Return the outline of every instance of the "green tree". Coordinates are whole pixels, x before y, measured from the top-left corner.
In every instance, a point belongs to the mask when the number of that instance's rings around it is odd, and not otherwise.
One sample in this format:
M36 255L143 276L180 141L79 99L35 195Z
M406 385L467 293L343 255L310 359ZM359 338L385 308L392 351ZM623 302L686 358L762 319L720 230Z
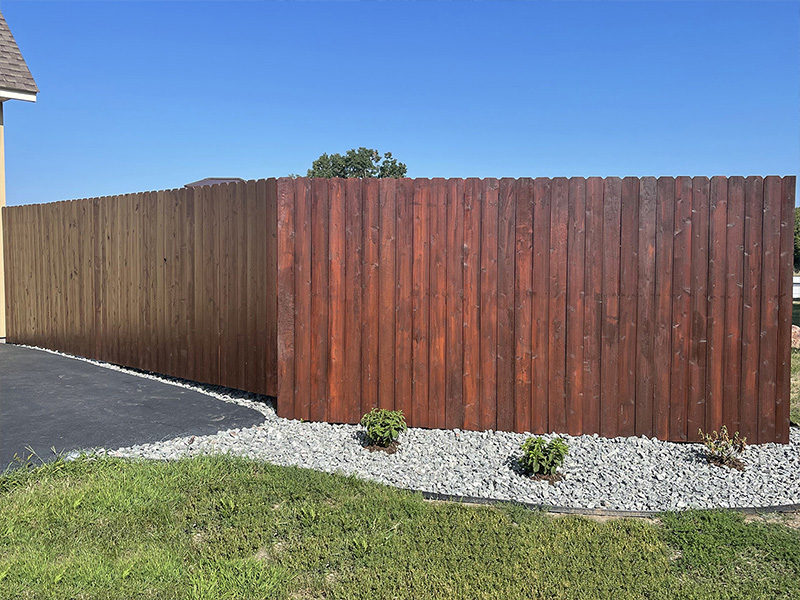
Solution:
M794 271L800 271L800 208L795 207L794 238Z
M361 148L348 150L344 156L340 154L324 154L314 161L307 173L307 177L328 178L401 178L406 176L407 166L393 158L390 152L385 153L382 158L377 150L360 147Z

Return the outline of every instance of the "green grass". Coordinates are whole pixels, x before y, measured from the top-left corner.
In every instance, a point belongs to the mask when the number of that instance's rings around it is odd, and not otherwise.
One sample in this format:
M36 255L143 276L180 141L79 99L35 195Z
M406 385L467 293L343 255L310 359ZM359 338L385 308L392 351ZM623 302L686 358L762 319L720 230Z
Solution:
M0 596L4 598L299 598L525 598L587 599L664 598L800 598L800 532L781 522L746 524L739 515L723 512L692 512L666 515L659 521L612 520L602 523L578 517L557 518L511 506L481 507L426 502L417 495L348 478L224 457L204 457L172 463L126 462L117 459L58 461L31 471L22 469L0 476Z

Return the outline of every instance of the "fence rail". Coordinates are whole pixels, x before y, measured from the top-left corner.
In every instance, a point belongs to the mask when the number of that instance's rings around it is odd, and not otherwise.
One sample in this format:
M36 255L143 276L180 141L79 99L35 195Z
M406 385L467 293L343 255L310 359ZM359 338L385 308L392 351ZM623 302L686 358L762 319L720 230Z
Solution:
M230 184L4 208L7 291L8 341L39 346L154 372L271 395L277 394L276 253L276 180Z
M697 433L726 425L754 442L788 441L794 177L607 178L355 180L285 179L278 180L279 415L303 419L354 422L372 406L403 410L411 425L427 427L656 436L677 441L698 439Z
M8 339L161 373L273 395L281 417L354 423L373 406L404 410L410 425L426 427L655 436L676 441L697 439L697 431L729 426L755 442L788 442L795 177L358 180L274 179L4 209Z

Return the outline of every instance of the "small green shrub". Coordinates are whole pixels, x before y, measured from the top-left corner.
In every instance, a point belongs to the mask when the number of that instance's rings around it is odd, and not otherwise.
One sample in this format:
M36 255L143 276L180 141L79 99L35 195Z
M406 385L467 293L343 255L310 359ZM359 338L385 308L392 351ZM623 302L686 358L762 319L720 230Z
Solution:
M746 446L746 437L739 437L739 431L735 433L733 438L730 437L726 426L724 424L719 433L716 431L704 434L701 428L699 434L706 449L707 457L709 461L717 464L739 469L743 469L743 463L734 455L742 453Z
M548 443L543 437L529 437L521 446L523 453L520 463L527 474L548 475L546 476L554 475L556 471L563 463L565 457L568 453L568 447L562 438L555 438Z
M387 447L397 440L401 432L407 430L405 419L402 411L395 411L373 408L370 412L364 415L361 420L361 425L365 427L367 431L367 436L370 444L382 447Z

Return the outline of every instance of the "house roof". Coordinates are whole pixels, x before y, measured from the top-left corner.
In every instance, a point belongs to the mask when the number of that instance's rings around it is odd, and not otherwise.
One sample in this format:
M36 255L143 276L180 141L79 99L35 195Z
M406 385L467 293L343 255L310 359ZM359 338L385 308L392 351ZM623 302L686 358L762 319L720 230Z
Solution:
M183 187L195 187L208 186L222 183L243 182L246 180L240 178L234 177L211 177L187 184Z
M36 94L39 90L21 53L2 13L0 13L0 89L31 94Z

